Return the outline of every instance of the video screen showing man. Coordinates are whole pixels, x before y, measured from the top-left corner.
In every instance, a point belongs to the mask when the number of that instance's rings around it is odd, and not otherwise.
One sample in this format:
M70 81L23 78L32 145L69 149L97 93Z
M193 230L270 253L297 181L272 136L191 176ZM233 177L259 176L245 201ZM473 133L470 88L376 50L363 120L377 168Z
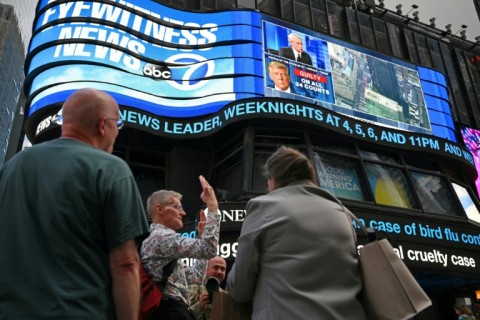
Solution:
M277 90L290 93L296 93L294 89L290 84L290 77L288 68L284 63L273 61L268 64L268 68L269 76L274 83L276 91Z
M283 57L303 63L310 65L312 65L312 61L309 54L303 50L303 43L301 37L297 34L291 32L288 36L288 40L290 44L290 47L282 48L280 50L279 55Z

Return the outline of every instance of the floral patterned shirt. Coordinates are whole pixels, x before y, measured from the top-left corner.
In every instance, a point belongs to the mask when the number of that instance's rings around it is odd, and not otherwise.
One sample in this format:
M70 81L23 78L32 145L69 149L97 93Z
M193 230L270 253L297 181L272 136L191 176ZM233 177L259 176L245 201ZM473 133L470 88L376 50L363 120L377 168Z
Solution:
M146 272L157 284L162 278L163 269L171 260L178 259L177 265L168 279L164 292L166 297L182 301L188 305L189 301L189 285L196 284L202 284L204 280L207 260L216 255L219 236L221 215L209 213L206 222L201 238L195 239L183 237L172 229L160 224L153 223L150 227L150 234L148 238L143 241L141 251L141 260L144 266ZM182 262L183 258L191 258L198 259L193 266L189 267Z

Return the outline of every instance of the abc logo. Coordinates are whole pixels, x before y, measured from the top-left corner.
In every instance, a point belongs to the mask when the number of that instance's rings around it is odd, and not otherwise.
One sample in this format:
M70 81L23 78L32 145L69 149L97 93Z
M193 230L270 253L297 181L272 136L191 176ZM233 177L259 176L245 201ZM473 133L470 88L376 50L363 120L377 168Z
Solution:
M147 76L156 80L161 79L171 79L172 74L171 73L170 69L165 65L159 65L151 64L149 63L144 66L143 70L143 74Z

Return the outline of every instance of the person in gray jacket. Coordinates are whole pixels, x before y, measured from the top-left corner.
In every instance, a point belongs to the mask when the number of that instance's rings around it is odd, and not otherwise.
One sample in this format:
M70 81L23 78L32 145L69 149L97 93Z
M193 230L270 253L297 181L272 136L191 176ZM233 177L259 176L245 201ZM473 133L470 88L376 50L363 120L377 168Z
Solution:
M358 299L362 287L355 243L355 236L350 220L332 195L317 186L314 169L310 161L300 152L291 148L280 147L266 162L264 167L268 182L269 193L250 200L246 207L247 215L243 223L239 239L236 259L228 276L226 289L237 302L253 301L252 320L265 319L294 319L365 320L366 316L362 304Z

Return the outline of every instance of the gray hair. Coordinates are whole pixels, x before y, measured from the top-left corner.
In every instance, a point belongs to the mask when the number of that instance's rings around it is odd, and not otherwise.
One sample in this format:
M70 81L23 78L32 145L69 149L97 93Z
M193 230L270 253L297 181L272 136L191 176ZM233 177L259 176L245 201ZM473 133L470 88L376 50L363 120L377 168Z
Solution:
M180 200L182 199L182 195L179 193L174 191L168 190L160 190L152 193L147 200L147 212L151 218L153 214L154 214L156 205L158 204L165 205L169 203L170 203L172 198L177 198Z
M294 33L290 33L288 36L288 41L290 42L294 39L301 39L301 38L298 34Z

